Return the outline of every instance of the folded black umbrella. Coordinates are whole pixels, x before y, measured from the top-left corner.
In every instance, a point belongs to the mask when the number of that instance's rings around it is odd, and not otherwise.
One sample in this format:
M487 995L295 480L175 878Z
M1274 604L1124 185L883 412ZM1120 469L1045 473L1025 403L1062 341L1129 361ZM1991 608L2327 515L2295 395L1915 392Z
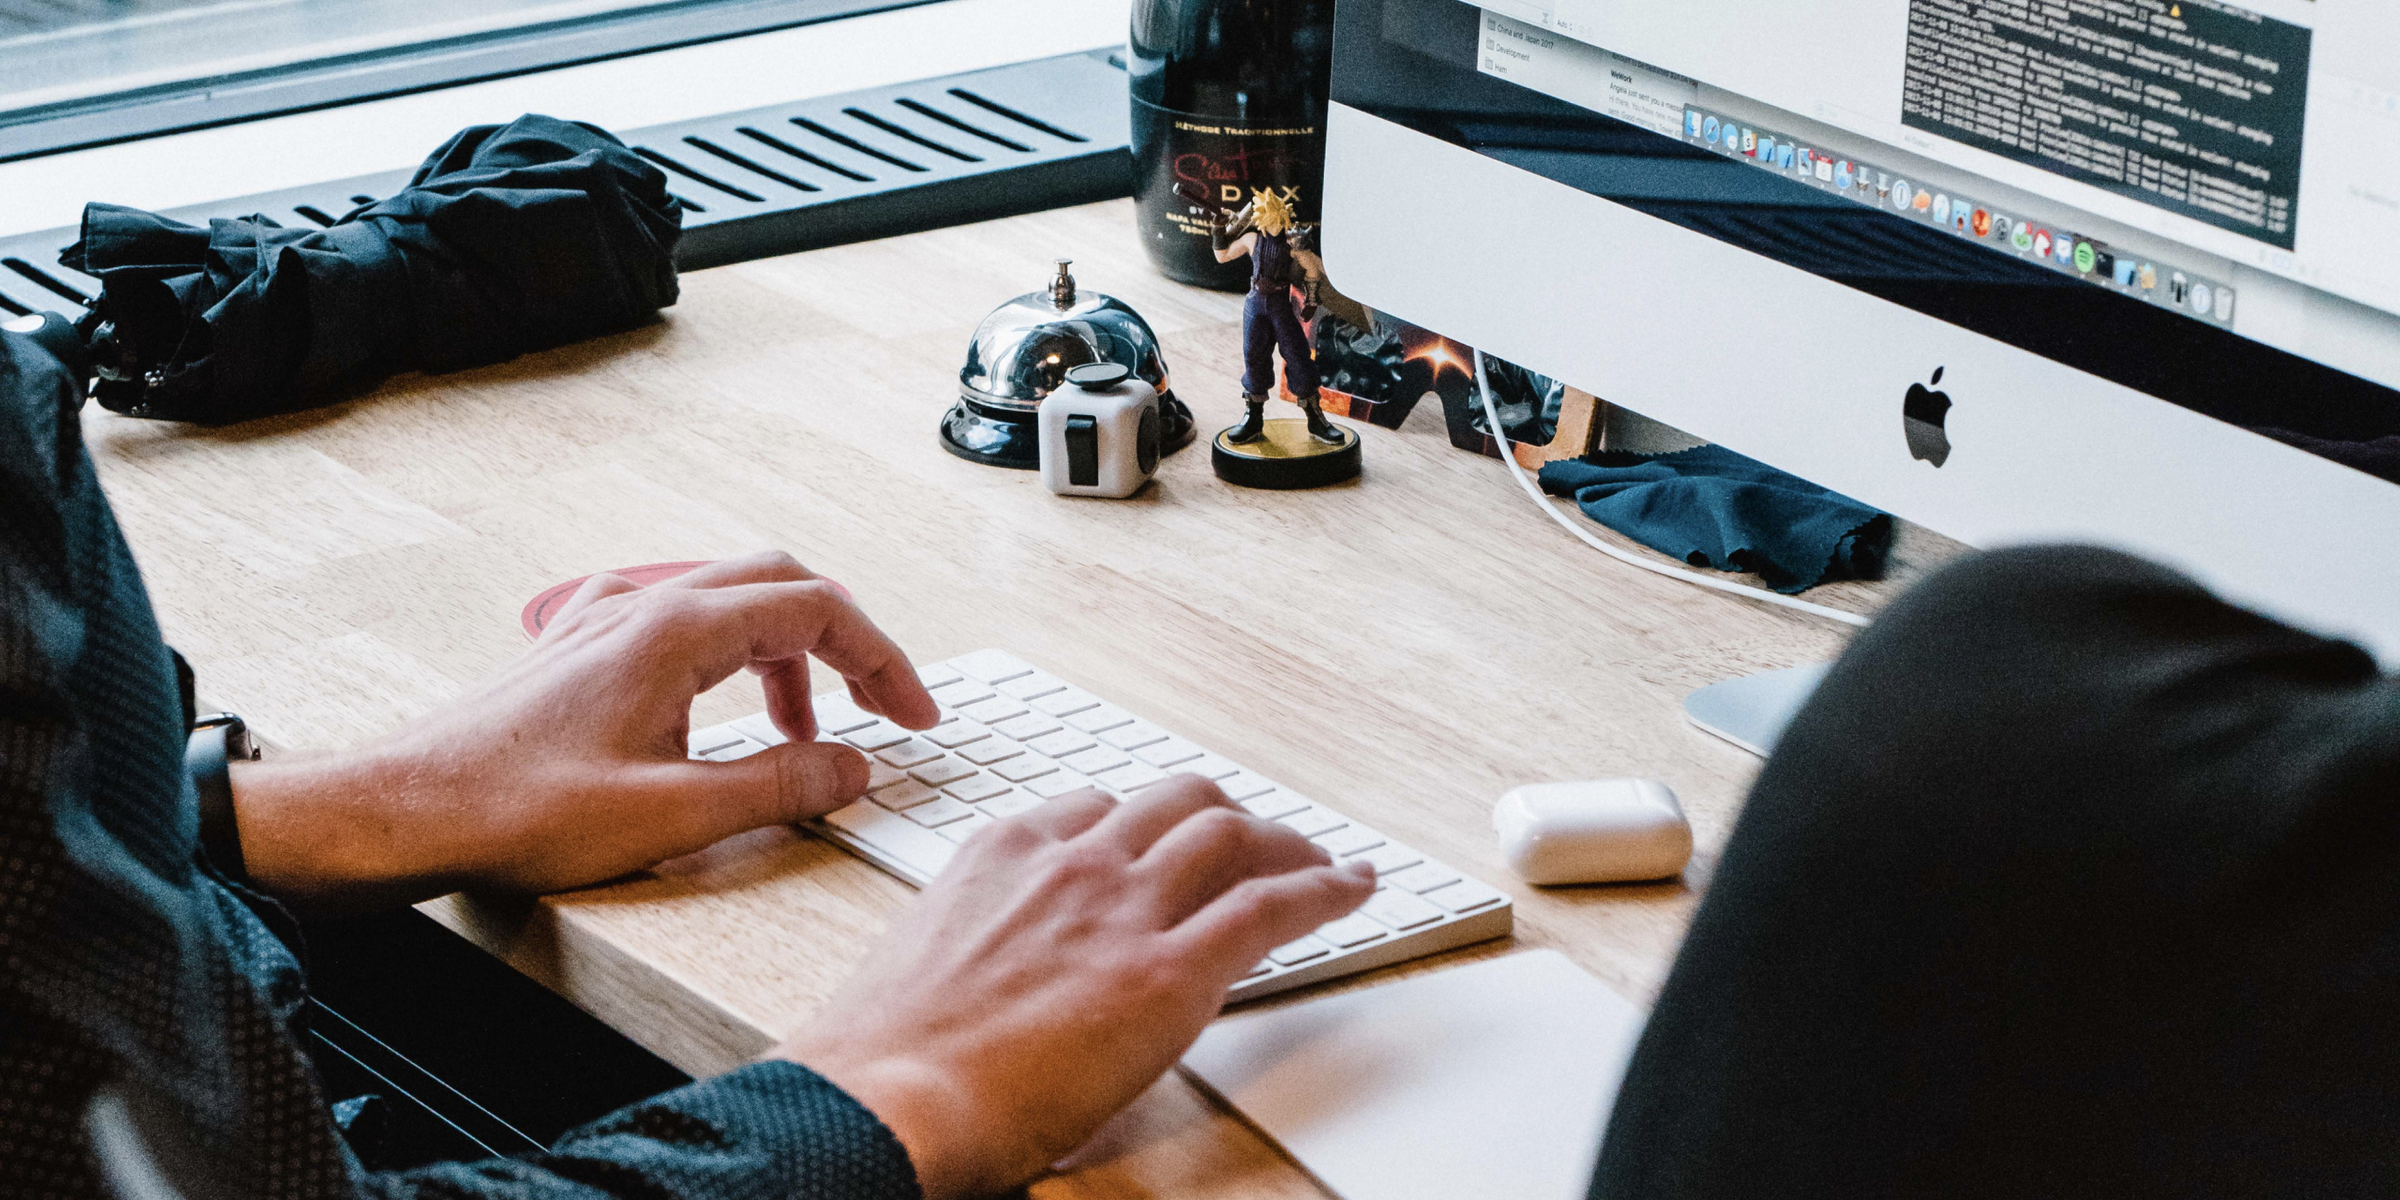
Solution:
M471 367L637 325L678 297L673 255L681 220L662 173L603 130L530 114L509 124L466 129L424 162L406 189L321 229L286 229L263 217L212 221L205 230L123 207L92 203L85 209L81 238L59 261L103 281L98 306L84 324L98 359L97 397L112 410L132 415L219 424L327 403L397 372Z

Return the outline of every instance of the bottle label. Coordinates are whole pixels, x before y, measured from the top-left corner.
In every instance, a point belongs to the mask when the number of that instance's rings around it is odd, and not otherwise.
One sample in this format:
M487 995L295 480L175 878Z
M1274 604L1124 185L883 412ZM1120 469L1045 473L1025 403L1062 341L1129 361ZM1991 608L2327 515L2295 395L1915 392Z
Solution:
M1312 121L1280 125L1232 123L1150 105L1137 99L1133 105L1137 200L1143 226L1143 239L1154 259L1174 277L1228 287L1248 277L1247 264L1219 267L1210 248L1211 228L1260 195L1273 194L1285 199L1303 225L1319 220L1325 142L1322 124Z

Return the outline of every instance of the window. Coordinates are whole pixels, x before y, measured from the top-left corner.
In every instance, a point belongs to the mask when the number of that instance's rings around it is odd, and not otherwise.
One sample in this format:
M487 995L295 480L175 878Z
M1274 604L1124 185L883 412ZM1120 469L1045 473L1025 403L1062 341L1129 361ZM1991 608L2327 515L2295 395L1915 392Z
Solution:
M20 0L0 7L0 161L583 62L802 24L923 0Z

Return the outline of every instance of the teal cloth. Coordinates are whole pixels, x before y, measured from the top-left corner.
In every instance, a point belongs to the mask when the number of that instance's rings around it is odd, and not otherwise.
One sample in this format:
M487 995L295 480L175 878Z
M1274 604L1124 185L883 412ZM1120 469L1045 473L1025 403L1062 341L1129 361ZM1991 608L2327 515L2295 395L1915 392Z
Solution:
M1572 496L1588 517L1649 547L1697 566L1756 574L1778 593L1793 594L1830 580L1880 578L1891 546L1892 522L1888 514L1719 446L1707 445L1675 453L1652 456L1606 453L1547 464L1539 475L1544 490L1554 495Z

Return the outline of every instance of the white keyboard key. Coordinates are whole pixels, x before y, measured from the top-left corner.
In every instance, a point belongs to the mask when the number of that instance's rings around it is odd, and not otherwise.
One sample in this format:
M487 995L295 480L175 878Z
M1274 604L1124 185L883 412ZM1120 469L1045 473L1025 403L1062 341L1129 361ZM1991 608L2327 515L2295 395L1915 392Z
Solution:
M1095 775L1127 764L1130 760L1127 756L1109 748L1096 746L1087 750L1059 758L1064 765L1085 775Z
M1169 777L1165 773L1143 763L1126 763L1115 768L1094 774L1093 779L1121 793L1135 791L1163 781Z
M964 720L958 721L937 727L923 735L929 740L947 749L954 749L990 736L989 731L978 723Z
M747 757L765 750L766 746L747 738L743 738L733 746L721 748L702 756L706 760L714 762L728 762Z
M883 763L869 760L870 778L866 787L869 792L897 783L907 778L905 772Z
M1072 771L1062 771L1037 778L1025 785L1026 789L1042 799L1050 799L1092 786L1091 782L1087 777Z
M1278 819L1282 823L1300 832L1303 836L1313 838L1348 824L1347 820L1321 807L1312 805L1300 811Z
M963 679L961 673L945 664L936 663L919 669L920 682L929 690Z
M940 787L976 774L976 769L955 758L946 758L910 770L911 777L930 786Z
M1368 918L1355 913L1320 927L1314 934L1338 948L1345 949L1383 938L1388 933L1382 925Z
M988 725L1027 713L1025 706L1015 701L1002 697L995 696L977 702L958 706L961 715Z
M1393 873L1383 882L1416 893L1424 893L1460 881L1460 874L1437 863L1422 863Z
M1218 755L1204 753L1198 758L1179 765L1179 769L1216 781L1222 781L1239 773L1241 769L1238 765Z
M938 797L939 793L933 788L915 780L906 780L899 784L870 793L870 798L878 805L892 811L899 812L928 802Z
M987 826L996 822L979 811L966 820L946 824L936 829L937 834L955 843L963 843Z
M1412 868L1423 862L1422 855L1402 845L1388 843L1355 856L1357 861L1364 861L1373 866L1379 878Z
M1006 682L998 688L1000 693L1022 701L1029 701L1066 690L1067 685L1061 680L1038 671Z
M987 800L977 807L980 812L996 818L1010 817L1040 806L1044 802L1044 798L1027 791L1020 789Z
M780 745L788 741L766 713L762 712L729 722L729 727L766 746ZM818 707L818 727L821 734L837 735L865 727L876 719L870 714L861 713L852 707L849 717L829 722L821 702Z
M1103 704L1098 697L1078 689L1068 689L1031 700L1031 707L1035 710L1054 717L1065 717L1099 707Z
M1337 858L1365 852L1383 845L1386 840L1379 834L1360 826L1349 825L1334 831L1312 838L1315 843Z
M948 664L968 676L988 684L997 684L1033 673L1031 667L1013 656L997 650L983 650L951 660Z
M1001 738L987 738L964 746L958 751L959 757L980 766L985 766L1022 755L1026 751L1019 745Z
M1361 912L1394 929L1404 931L1441 919L1442 911L1414 894L1392 889L1383 889L1374 893L1362 907Z
M944 750L921 737L912 737L906 741L877 753L875 757L890 766L903 769L920 765L942 756Z
M1059 758L1094 747L1097 743L1091 737L1072 730L1061 730L1055 733L1028 739L1026 744L1036 752L1052 758Z
M1428 893L1435 888L1446 888L1459 880L1459 874L1436 862L1422 862L1403 871L1392 871L1392 875L1384 881L1395 888L1405 888L1413 893Z
M1015 717L991 723L993 730L1003 736L1019 741L1027 741L1057 732L1064 732L1056 720L1039 714L1027 713Z
M1270 791L1271 792L1241 802L1243 808L1259 818L1270 820L1276 820L1308 808L1308 802L1286 792Z
M1013 783L1022 783L1059 770L1057 763L1032 754L1001 762L992 768L993 773Z
M953 798L944 796L924 804L912 807L903 814L912 821L927 828L934 828L971 817L975 811Z
M1277 964L1289 966L1324 956L1331 952L1331 947L1325 942L1313 935L1304 935L1303 937L1270 951L1268 958Z
M702 758L717 751L737 745L746 739L744 735L728 726L721 725L693 731L688 737L688 752L691 757Z
M943 790L949 795L967 803L978 803L1004 794L1013 789L1007 783L987 774L974 777L948 786Z
M910 731L881 719L866 728L842 736L841 740L863 751L872 753L906 741L911 735Z
M1463 881L1426 893L1424 898L1431 900L1454 913L1465 913L1479 910L1498 903L1503 897L1502 893L1483 884L1471 881Z
M963 679L950 685L936 689L931 689L932 696L942 705L953 709L994 698L996 694L991 688L975 681Z
M1064 720L1068 726L1086 733L1096 734L1133 723L1135 719L1131 714L1112 705L1102 704L1093 708L1065 716Z
M1166 731L1148 723L1136 721L1097 734L1103 743L1128 751L1166 741L1170 736Z
M1204 753L1198 746L1178 738L1170 737L1160 742L1142 747L1135 751L1135 758L1163 770L1184 770L1183 765L1202 757Z
M1273 963L1262 961L1245 974L1244 979L1254 978L1268 974L1273 970Z
M1242 772L1217 781L1229 798L1240 801L1263 794L1274 789L1275 785L1253 774Z

